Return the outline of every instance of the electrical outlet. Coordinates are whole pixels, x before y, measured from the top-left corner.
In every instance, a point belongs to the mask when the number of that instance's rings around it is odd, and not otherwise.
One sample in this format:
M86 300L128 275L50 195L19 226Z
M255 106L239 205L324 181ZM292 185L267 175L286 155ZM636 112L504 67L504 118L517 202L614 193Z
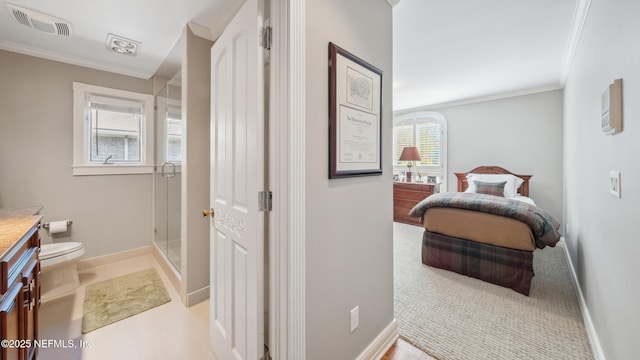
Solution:
M612 171L610 173L609 189L612 196L619 198L621 197L620 190L621 183L620 182L620 172Z
M359 307L357 306L350 311L350 332L352 333L358 328L359 324Z

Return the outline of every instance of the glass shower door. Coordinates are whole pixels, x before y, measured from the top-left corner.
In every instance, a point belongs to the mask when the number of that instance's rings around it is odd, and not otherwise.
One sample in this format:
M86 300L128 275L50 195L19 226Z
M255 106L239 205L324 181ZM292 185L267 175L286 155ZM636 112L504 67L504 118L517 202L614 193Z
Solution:
M157 99L156 156L157 162L155 174L156 191L155 198L155 242L167 259L179 273L181 269L181 177L182 133L180 72L162 89Z

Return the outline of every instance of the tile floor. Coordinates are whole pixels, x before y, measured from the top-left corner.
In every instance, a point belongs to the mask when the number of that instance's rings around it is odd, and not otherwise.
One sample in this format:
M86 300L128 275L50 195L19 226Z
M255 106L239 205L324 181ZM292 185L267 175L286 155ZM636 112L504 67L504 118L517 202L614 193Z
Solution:
M189 308L185 307L155 258L150 254L85 270L79 272L81 284L77 290L65 296L42 303L39 315L39 337L51 346L39 348L39 360L64 360L131 359L142 360L207 359L216 360L209 346L209 300L205 301ZM85 288L88 284L112 278L145 269L153 266L157 269L172 299L169 303L165 304L83 335L81 329ZM83 347L81 342L88 345Z

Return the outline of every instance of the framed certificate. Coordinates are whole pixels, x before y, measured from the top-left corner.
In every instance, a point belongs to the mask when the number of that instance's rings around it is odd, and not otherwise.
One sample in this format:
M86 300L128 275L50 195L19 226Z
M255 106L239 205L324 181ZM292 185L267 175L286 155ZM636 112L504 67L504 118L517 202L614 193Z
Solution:
M336 178L377 175L382 175L381 148L382 71L334 44L329 42L329 113L330 117L329 136L329 178Z

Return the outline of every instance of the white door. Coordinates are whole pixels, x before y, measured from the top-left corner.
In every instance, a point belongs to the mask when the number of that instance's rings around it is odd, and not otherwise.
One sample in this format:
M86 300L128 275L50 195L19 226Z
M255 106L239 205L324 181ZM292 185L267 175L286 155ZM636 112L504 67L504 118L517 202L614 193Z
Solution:
M210 271L211 291L211 346L218 360L239 359L257 360L262 357L264 346L264 299L263 295L265 216L258 208L258 192L264 189L265 180L264 159L264 134L262 49L259 45L259 32L263 23L259 0L248 0L213 46L211 52L211 194L210 204L215 213L210 221L211 261Z

